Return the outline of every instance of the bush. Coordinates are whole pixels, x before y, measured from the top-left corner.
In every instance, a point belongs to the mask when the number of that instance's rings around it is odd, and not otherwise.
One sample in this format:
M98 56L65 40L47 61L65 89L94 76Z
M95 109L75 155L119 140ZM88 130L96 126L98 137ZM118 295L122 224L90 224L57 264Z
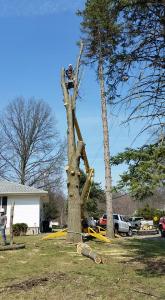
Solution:
M156 209L151 207L147 204L142 208L138 209L136 216L144 217L147 220L153 220L155 225L159 223L160 216L161 217L165 215L165 211L159 210L161 209ZM155 217L157 217L156 219L155 221Z
M13 233L15 236L26 235L27 229L28 229L28 225L24 223L17 223L13 225Z

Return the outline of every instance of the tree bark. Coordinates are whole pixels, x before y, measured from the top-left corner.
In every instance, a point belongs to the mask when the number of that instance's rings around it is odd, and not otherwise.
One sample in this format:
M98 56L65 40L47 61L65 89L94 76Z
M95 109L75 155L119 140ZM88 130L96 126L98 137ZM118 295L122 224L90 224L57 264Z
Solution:
M71 97L69 97L69 103L67 109L68 134L68 161L69 169L67 170L68 184L68 232L67 239L69 242L76 243L80 241L81 241L81 205L80 201L79 182L79 161L81 154L81 146L76 148L75 145L74 124L73 126L72 104ZM79 151L75 151L78 149L79 148Z
M107 116L107 109L106 98L104 80L104 72L102 60L100 59L98 71L100 87L101 99L102 120L103 130L104 149L104 153L105 173L105 189L106 201L107 221L107 236L110 238L114 238L113 219L112 198L112 180L111 173L110 156L109 135L108 125Z

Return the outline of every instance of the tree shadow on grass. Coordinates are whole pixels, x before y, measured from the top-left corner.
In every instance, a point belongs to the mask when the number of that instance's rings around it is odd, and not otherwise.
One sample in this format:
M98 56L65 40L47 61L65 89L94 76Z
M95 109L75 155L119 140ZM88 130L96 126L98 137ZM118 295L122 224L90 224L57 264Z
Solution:
M149 237L142 239L133 239L127 240L127 241L124 246L128 251L128 252L133 253L132 258L127 262L129 263L135 266L136 266L136 271L138 275L155 277L156 276L160 277L161 276L165 275L165 239L158 237ZM131 257L130 256L128 253L128 257Z

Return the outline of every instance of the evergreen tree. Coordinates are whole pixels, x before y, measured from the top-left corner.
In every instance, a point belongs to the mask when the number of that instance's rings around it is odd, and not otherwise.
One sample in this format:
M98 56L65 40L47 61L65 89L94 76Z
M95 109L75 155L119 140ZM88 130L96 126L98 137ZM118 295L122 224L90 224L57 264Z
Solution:
M153 195L156 190L161 187L165 186L165 142L147 145L137 149L127 149L124 152L120 153L113 157L111 161L113 165L118 165L124 163L128 164L128 170L121 175L120 176L121 178L116 187L116 190L124 190L128 192L137 199L142 200L148 196Z

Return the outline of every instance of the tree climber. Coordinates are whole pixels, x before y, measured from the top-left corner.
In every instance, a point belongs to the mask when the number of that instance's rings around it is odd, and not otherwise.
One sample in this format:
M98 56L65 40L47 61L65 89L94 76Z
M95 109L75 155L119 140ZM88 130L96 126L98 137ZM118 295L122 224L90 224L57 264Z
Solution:
M67 80L66 85L67 89L75 88L74 87L74 70L71 64L69 64L68 68L65 72L65 73Z

